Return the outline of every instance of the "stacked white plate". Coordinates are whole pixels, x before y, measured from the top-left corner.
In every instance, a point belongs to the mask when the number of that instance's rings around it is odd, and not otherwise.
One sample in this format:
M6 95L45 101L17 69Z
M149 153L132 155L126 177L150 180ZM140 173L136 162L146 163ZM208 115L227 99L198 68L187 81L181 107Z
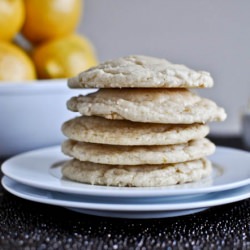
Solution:
M242 150L217 146L216 153L209 157L213 164L213 173L211 177L195 183L156 188L111 187L97 186L79 183L70 181L63 178L61 172L62 163L69 158L61 153L60 146L56 146L32 151L15 156L4 162L2 166L3 177L2 184L5 189L16 196L32 201L64 207L82 213L111 217L128 218L155 218L179 216L199 212L212 207L239 201L245 199L250 198L250 153Z

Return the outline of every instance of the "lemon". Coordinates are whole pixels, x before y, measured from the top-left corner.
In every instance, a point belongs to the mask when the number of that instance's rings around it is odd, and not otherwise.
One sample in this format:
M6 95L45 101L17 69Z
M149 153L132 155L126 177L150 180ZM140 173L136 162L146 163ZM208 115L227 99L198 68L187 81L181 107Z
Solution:
M79 35L73 34L63 38L59 38L42 44L35 48L32 54L32 58L35 64L39 78L66 78L74 76L83 71L97 64L97 60L94 49L91 42L85 37Z
M14 81L31 80L36 78L35 68L33 63L31 60L21 49L14 45L6 42L0 41L0 82L1 80L8 81Z
M26 15L25 22L22 29L22 33L27 39L33 43L38 43L43 41L61 37L74 32L79 21L82 13L82 0L24 0Z
M18 33L22 26L24 21L24 8L23 1L21 0L0 0L0 40L3 40L8 41L12 40L17 33Z

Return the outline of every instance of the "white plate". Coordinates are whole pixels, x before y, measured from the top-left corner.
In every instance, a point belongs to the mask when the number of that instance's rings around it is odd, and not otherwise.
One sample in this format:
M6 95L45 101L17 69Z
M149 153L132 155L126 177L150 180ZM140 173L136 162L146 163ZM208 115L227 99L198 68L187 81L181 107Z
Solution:
M62 154L59 146L46 148L32 151L15 156L4 162L2 166L2 170L5 175L19 182L30 186L54 191L58 191L66 193L71 193L87 195L122 197L153 197L177 195L188 195L205 193L226 190L250 184L250 153L240 150L218 146L215 153L210 158L214 165L214 169L212 178L203 179L199 182L181 185L177 185L168 187L149 188L111 187L97 186L79 183L68 180L62 178L61 171L61 163L69 158Z
M120 218L135 219L146 219L159 218L174 217L188 215L200 212L205 210L208 208L196 209L181 210L171 211L152 211L146 212L148 211L140 212L142 211L136 212L128 212L120 211L122 212L116 211L105 211L93 210L74 208L66 208L75 212L87 214L92 215L108 217Z
M168 197L162 198L157 201L146 198L144 202L142 199L138 202L137 199L125 199L114 197L103 197L101 200L100 197L60 193L31 187L17 182L5 176L2 180L2 184L5 189L11 193L17 196L25 199L42 203L66 207L85 213L89 213L115 217L126 217L134 215L137 218L142 218L139 216L144 216L143 218L161 216L166 212L170 211L184 214L187 213L191 213L198 209L198 210L210 207L234 202L245 199L250 197L250 185L248 185L235 189L224 191L211 193L184 200L182 199Z

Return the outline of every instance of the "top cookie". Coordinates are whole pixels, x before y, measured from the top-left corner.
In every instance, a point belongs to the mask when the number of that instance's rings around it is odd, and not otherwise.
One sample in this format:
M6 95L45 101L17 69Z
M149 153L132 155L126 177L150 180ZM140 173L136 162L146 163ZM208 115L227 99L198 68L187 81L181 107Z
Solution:
M123 57L110 61L105 62L99 65L81 73L77 76L69 79L67 84L71 88L205 88L213 86L213 80L209 73L204 71L195 71L183 65L173 64L164 59L138 55L133 55L131 56Z

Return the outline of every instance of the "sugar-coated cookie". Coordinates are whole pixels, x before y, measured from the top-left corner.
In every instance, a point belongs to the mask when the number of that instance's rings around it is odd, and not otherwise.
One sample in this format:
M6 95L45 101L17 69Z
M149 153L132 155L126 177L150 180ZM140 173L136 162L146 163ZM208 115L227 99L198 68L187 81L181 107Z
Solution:
M162 164L183 162L197 159L202 158L214 153L215 149L215 145L206 138L190 141L186 143L180 144L169 145L155 146L129 146L107 145L91 143L80 142L72 140L66 140L62 145L62 149L63 153L77 159L81 161L87 161L104 164L117 165L132 165L155 164Z
M223 108L219 107L212 101L202 97L186 89L101 89L96 92L85 96L80 95L76 97L72 97L67 103L68 110L79 112L83 115L92 116L100 116L109 119L122 119L140 122L156 123L179 124L205 123L212 121L222 121L226 118L226 114Z
M120 166L114 165L114 166L74 160L67 161L63 167L62 172L63 176L71 180L96 185L115 186L156 187L172 185L198 181L199 180L210 175L212 169L210 161L204 158L187 162L173 164L155 165L126 166L118 165Z
M170 63L167 60L148 56L136 55L132 55L108 61L81 73L79 75L68 80L68 86L72 88L205 88L213 86L213 80L210 74L204 71L196 71L183 65Z

